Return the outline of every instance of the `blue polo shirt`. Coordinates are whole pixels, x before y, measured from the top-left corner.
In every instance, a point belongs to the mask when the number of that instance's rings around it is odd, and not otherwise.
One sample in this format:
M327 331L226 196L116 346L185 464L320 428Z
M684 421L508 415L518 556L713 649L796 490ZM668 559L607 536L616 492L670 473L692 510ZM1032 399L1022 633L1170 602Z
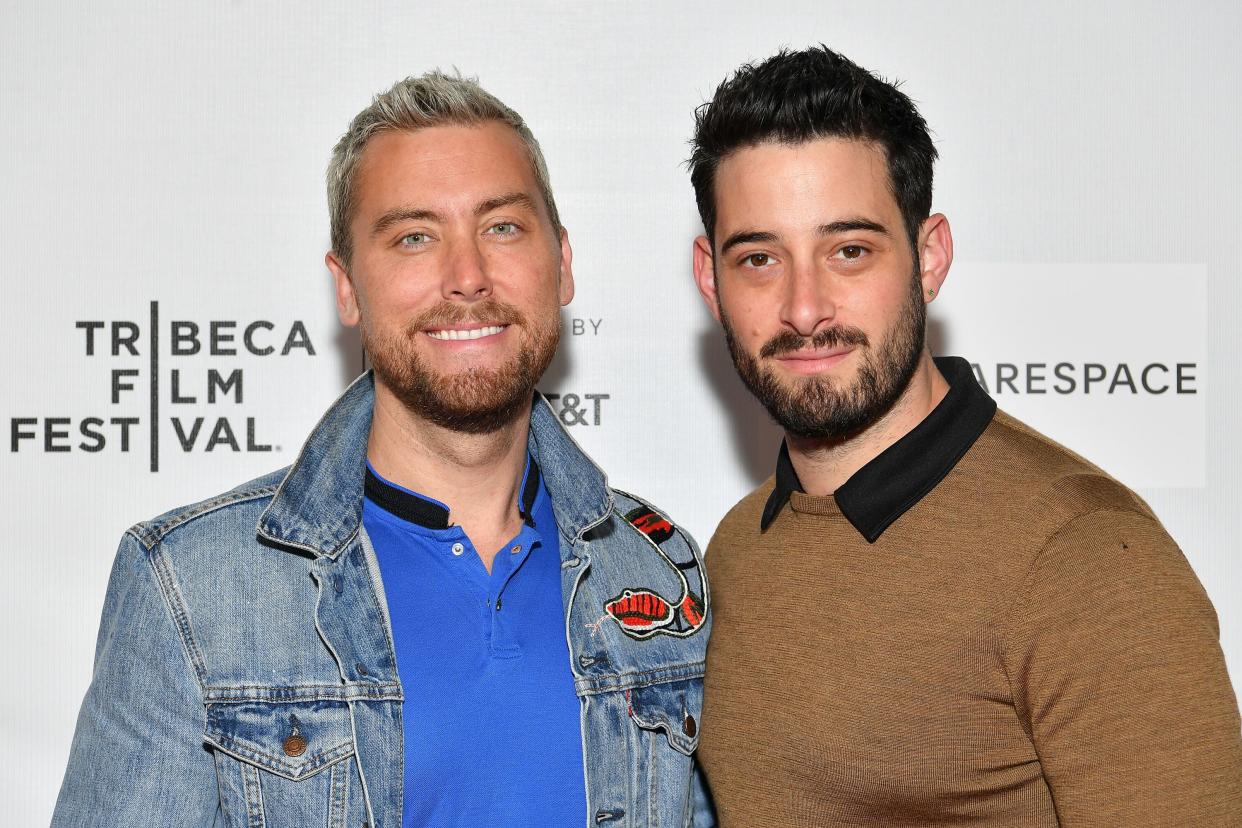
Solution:
M518 508L524 520L523 529L497 552L490 576L462 528L452 525L446 505L383 479L367 464L363 523L377 556L391 619L398 669L404 692L404 826L574 826L584 824L586 810L579 702L574 692L565 632L558 534L550 499L536 464L528 457Z

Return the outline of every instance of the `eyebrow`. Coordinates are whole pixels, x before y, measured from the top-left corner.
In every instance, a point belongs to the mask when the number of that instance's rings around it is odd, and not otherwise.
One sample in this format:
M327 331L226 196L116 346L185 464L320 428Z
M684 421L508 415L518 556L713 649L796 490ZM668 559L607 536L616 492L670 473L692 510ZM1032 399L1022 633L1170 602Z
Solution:
M849 218L820 225L817 229L817 235L826 236L841 233L860 231L874 232L886 236L890 235L886 227L876 222L862 218ZM742 231L731 235L721 245L721 254L725 253L730 249L739 245L754 243L773 243L778 240L776 234L768 231Z
M886 227L876 222L862 218L850 218L821 225L816 229L819 235L824 236L847 232L862 231L872 232L886 236L891 235Z
M372 235L380 235L392 227L404 221L424 221L443 222L442 216L432 210L410 207L399 207L385 213L377 219L372 228Z
M433 210L406 206L395 208L385 213L377 219L372 228L372 235L379 235L404 221L427 221L444 223L444 218ZM476 217L501 208L511 206L523 207L536 212L535 202L529 195L515 191L479 202L473 212Z
M772 243L778 240L775 233L764 231L741 231L731 235L722 243L720 251L722 255L727 252L732 248L743 244L756 243Z
M476 217L501 208L512 206L522 207L533 211L537 210L535 203L530 196L522 192L515 191L486 200L477 205L474 211Z

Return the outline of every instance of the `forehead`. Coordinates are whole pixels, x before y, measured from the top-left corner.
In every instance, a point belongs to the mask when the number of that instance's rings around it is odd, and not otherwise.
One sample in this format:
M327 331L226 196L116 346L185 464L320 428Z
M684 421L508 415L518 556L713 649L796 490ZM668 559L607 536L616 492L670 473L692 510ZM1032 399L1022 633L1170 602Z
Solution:
M449 211L455 208L472 209L480 201L501 194L523 191L535 199L538 191L528 153L520 137L511 127L499 122L485 122L477 125L444 125L412 130L386 130L373 137L364 149L354 184L354 196L358 218L373 215L399 204Z
M736 150L725 158L717 168L714 185L717 237L745 226L765 229L774 226L817 226L842 216L890 218L899 212L890 184L886 156L882 148L873 142L836 138L823 138L795 144L767 142Z

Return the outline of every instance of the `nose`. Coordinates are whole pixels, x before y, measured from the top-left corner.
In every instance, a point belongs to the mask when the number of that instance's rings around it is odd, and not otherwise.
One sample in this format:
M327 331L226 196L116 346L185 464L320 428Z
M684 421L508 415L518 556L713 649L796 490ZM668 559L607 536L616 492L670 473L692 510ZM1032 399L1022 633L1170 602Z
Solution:
M819 272L813 266L804 264L793 268L787 276L781 310L781 322L802 336L812 336L819 328L830 325L835 318L837 307L831 282L831 275Z
M446 300L473 301L489 297L492 291L492 280L489 274L488 264L476 239L470 237L454 241L448 250L448 258L442 281L442 295Z

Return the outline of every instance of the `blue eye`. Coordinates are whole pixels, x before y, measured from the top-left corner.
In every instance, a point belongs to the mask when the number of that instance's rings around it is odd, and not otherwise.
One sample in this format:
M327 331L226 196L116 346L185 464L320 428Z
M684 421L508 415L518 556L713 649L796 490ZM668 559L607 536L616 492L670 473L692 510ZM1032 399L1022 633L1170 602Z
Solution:
M422 244L428 241L429 236L425 233L417 232L407 234L400 239L400 243L407 246L413 246Z

